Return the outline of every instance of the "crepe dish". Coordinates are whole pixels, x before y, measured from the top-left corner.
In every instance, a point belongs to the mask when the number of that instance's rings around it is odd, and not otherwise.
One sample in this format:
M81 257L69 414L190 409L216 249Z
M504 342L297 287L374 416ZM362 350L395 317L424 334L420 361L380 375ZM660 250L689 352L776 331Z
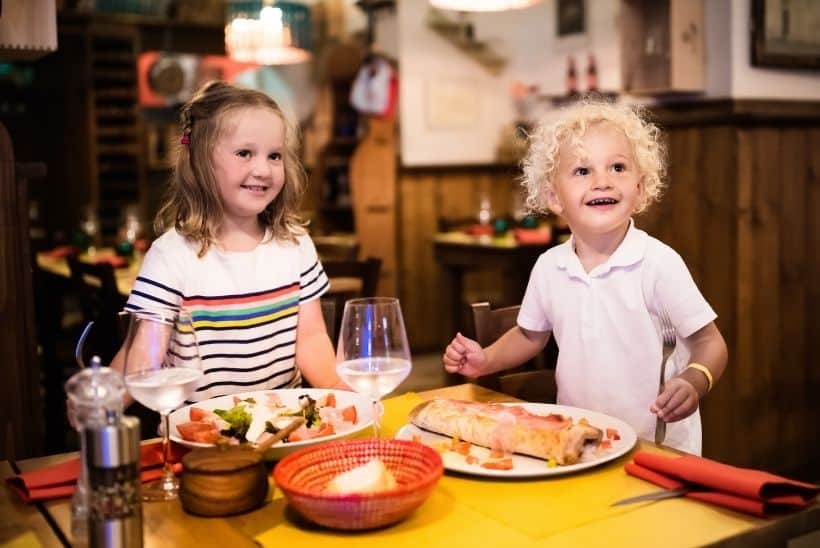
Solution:
M417 440L432 446L440 452L447 470L492 476L523 477L560 474L591 467L618 457L631 449L638 440L634 430L624 422L600 413L561 405L523 403L519 404L489 404L449 399L436 399L421 403L409 414L410 424L401 429L397 437Z

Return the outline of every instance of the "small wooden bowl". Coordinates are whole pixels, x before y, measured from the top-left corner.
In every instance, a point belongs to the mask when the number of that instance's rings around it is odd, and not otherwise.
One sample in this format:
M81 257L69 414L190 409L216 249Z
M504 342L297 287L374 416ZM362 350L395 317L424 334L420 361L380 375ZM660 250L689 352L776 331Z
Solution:
M264 502L268 491L268 475L263 462L263 455L249 447L232 446L195 449L182 458L184 469L181 479L179 495L183 508L188 512L202 516L223 516L241 513L257 508Z

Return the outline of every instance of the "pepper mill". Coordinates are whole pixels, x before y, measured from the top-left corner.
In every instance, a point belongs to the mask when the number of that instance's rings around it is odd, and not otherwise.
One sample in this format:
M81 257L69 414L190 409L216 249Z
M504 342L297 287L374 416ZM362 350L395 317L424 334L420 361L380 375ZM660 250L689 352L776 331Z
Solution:
M66 384L66 391L74 418L74 423L80 437L81 448L80 455L80 470L71 505L71 518L72 540L75 545L83 545L87 542L88 496L88 488L86 454L84 429L118 422L122 414L123 398L125 391L124 381L121 374L106 367L101 367L101 359L95 355L91 361L91 366L82 370L71 377Z
M112 424L102 424L86 427L83 431L85 459L88 469L88 538L90 548L139 548L143 546L142 518L139 465L140 455L140 430L139 421L136 417L124 416Z

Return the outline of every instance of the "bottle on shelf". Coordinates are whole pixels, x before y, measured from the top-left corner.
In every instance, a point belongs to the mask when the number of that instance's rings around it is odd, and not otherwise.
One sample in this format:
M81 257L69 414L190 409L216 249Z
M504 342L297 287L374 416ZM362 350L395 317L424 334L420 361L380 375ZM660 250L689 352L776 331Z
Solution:
M578 92L578 81L575 60L573 56L568 56L567 61L566 86L566 92L568 96L575 96Z
M596 60L594 55L591 52L588 56L588 60L586 76L587 84L587 92L593 93L598 91L598 77Z

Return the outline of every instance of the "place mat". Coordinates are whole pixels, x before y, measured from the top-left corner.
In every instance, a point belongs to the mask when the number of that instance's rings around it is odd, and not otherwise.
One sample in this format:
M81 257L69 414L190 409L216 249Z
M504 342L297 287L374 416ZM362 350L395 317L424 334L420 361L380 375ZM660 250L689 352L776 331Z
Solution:
M661 504L611 508L609 504L621 498L646 493L646 483L625 473L622 468L625 458L575 475L542 480L502 480L445 474L430 498L405 521L376 531L346 532L325 529L310 523L288 507L280 490L276 489L267 510L272 528L263 531L247 530L262 547L278 548L287 543L313 544L317 542L341 548L363 548L389 546L394 548L449 545L534 547L612 545L650 545L681 523L697 523L704 527L680 527L666 543L671 547L701 545L723 537L738 534L756 525L758 519L731 512L719 512L706 505L698 505L684 499L671 499ZM406 423L409 411L424 399L410 393L386 400L382 426L383 436L394 435ZM669 455L669 451L653 447L650 451Z
M571 474L540 479L499 479L455 474L446 472L439 485L453 493L456 500L472 509L521 533L534 538L541 538L591 522L632 511L628 508L609 506L621 494L639 492L640 484L622 472L622 467L629 457L625 457L598 467ZM384 400L385 412L382 422L385 437L394 435L408 420L409 412L423 400L415 392Z

